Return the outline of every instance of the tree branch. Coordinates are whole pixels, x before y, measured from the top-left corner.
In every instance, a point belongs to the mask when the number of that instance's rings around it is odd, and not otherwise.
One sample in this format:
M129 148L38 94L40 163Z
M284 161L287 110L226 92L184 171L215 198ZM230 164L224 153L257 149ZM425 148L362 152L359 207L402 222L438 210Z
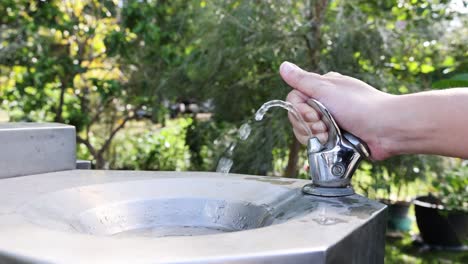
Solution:
M54 121L59 123L63 121L62 116L64 102L64 98L65 94L68 84L68 78L66 77L61 79L61 88L60 92L59 103L56 110L56 114L54 120Z
M133 119L136 118L136 115L129 115L115 128L114 128L105 142L101 147L98 153L99 156L103 154L107 149L112 141L114 137L120 129L122 129L128 121Z
M88 139L84 139L78 135L76 137L78 143L82 143L83 144L87 147L90 152L92 156L96 158L97 154L95 149L91 144Z

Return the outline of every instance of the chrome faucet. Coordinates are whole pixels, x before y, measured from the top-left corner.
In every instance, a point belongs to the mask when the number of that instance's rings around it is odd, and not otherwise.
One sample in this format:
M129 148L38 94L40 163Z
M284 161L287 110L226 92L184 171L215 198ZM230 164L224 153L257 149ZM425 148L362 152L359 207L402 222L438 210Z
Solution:
M322 115L322 120L328 128L328 140L324 145L315 137L310 138L308 142L307 151L312 182L303 187L303 192L307 194L332 197L352 195L354 192L350 182L352 176L361 160L370 156L370 151L364 142L355 136L340 129L328 110L319 102L313 99L309 99L307 103Z

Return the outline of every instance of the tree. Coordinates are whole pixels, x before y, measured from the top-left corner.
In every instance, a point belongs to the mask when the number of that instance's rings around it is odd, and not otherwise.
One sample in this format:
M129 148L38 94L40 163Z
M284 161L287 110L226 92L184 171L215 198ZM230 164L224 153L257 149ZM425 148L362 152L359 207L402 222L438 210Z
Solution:
M98 1L11 1L1 9L0 14L2 18L2 38L6 51L2 52L1 64L3 73L9 76L8 82L1 84L2 98L7 98L12 119L19 120L50 121L67 123L77 126L77 140L85 145L96 161L96 167L100 168L104 166L104 154L116 133L124 126L127 121L135 117L133 109L128 107L128 100L124 99L125 92L121 86L125 79L119 69L108 56L104 40L109 33L118 26L112 15L116 11L115 6L108 2L102 4ZM101 142L91 142L90 135L98 122L103 135ZM112 115L103 115L110 111Z
M106 154L116 134L125 126L128 121L142 116L161 117L160 112L164 113L161 103L164 98L157 90L165 71L170 70L170 66L178 62L178 53L183 53L182 46L177 42L182 33L175 30L174 8L184 5L184 1L167 2L163 1L124 1L120 7L117 1L42 1L10 0L0 7L1 36L2 50L0 57L0 68L2 75L9 77L0 79L0 95L13 120L50 121L72 124L77 128L77 141L86 147L95 163L96 168L106 168Z
M214 118L207 122L194 120L189 127L186 143L191 151L193 169L208 169L236 138L235 130L240 124L249 121L256 109L268 100L284 98L290 90L278 76L278 67L283 60L292 61L309 70L321 73L336 71L362 79L380 89L397 94L429 89L434 80L434 87L446 86L445 78L459 83L466 71L466 34L460 33L467 21L451 7L451 2L445 0L428 3L424 1L336 1L316 0L294 1L227 1L219 2L174 0L112 1L85 0L81 1L58 1L6 0L0 7L0 96L3 108L8 110L12 120L51 121L68 123L76 126L81 149L94 160L97 168L106 167L109 151L116 135L130 120L146 117L157 123L165 124L169 102L184 99L211 103ZM266 175L277 169L279 160L285 171L282 175L293 177L298 176L297 161L303 159L300 146L293 136L285 114L267 119L265 126L252 122L254 143L238 144L233 171ZM375 169L396 164L412 164L390 160L386 163L375 165Z
M434 73L446 71L465 59L467 52L458 47L467 41L462 37L450 45L443 42L447 39L446 25L458 17L456 10L449 9L450 1L445 1L429 4L424 1L413 1L409 3L394 1L335 1L312 0L308 1L263 1L259 2L245 1L226 1L222 3L206 3L204 15L199 16L196 22L201 29L193 40L194 46L182 68L171 81L174 85L186 87L186 95L204 100L213 99L215 119L240 125L263 103L272 99L284 98L289 89L280 80L277 71L282 60L290 60L309 70L321 73L336 71L359 78L384 91L397 94L420 91L431 88L431 79ZM256 166L264 166L264 162L271 163L267 170L271 170L272 151L275 147L283 149L289 144L289 161L284 176L297 176L297 159L300 148L289 130L289 123L284 119L273 120L263 138L263 159L256 165L248 161L257 160L259 143L255 144L241 156L247 161L244 166L238 166L235 171L253 173L265 173L265 170L257 170ZM390 159L387 163L376 164L375 168L390 167L396 164L411 164ZM426 157L418 156L405 159L417 159L423 161Z

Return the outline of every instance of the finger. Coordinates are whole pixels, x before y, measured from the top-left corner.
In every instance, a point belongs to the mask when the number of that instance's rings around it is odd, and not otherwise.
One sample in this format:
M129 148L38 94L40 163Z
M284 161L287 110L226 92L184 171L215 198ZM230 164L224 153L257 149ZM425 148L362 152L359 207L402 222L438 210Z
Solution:
M308 122L316 122L320 121L321 117L321 114L314 109L312 109L308 111L303 115L305 121ZM308 107L310 107L309 105Z
M293 90L289 92L286 98L286 102L287 101L293 104L299 103L303 103L307 101L309 98L308 96L297 90Z
M298 121L292 116L290 114L289 118L294 130L300 135L310 137L309 135L311 135L308 133L312 133L312 135L316 135L325 133L328 134L328 130L326 126L322 121L307 123L302 123Z
M293 127L293 131L296 138L301 144L306 145L307 145L308 139L309 139L308 135L305 135L301 133L295 129Z
M320 120L321 116L316 110L306 103L306 100L310 98L308 97L299 91L295 90L292 90L288 95L286 101L287 101L293 104L293 105L298 111L306 122L315 122Z
M314 122L310 124L310 127L314 134L327 132L328 130L328 129L323 121L318 121L320 122Z
M309 105L305 103L302 103L294 105L297 110L305 122L316 122L320 121L321 117L321 114L314 109Z
M340 77L344 76L340 74L341 73L331 71L323 75L325 77L332 77L330 78L336 77Z
M305 135L308 135L309 131L311 131L311 127L308 123L304 122L304 123L298 120L297 119L293 114L289 113L288 112L288 117L290 121L292 126L299 132ZM308 131L307 129L308 127Z
M308 122L304 121L304 122L298 120L294 114L288 113L288 118L292 126L295 127L302 132L302 133L307 134L310 132L315 133L319 133L327 131L327 128L323 122L315 116L314 117L312 122ZM310 114L312 113L307 113Z
M319 133L314 135L316 137L317 137L322 144L326 144L326 143L328 140L328 133Z
M304 145L307 145L309 139L309 135L305 135L294 128L293 130L294 134L300 143ZM319 134L315 134L314 137L317 137L322 144L326 144L326 143L328 139L328 133L317 133Z
M283 62L280 67L280 73L284 81L289 85L295 89L310 97L315 98L320 100L322 96L324 96L326 90L333 86L327 79L322 76L318 74L307 72L301 69L297 66L291 63L287 62Z

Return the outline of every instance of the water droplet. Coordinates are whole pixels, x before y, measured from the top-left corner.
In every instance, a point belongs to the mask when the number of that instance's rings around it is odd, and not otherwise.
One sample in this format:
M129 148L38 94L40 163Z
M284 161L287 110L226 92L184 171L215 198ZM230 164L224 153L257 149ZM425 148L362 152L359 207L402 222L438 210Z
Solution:
M218 172L225 173L229 173L230 170L233 164L233 160L228 158L223 157L219 160L216 171Z
M249 123L244 123L240 128L238 132L238 135L241 140L246 140L249 136L251 132L251 125L250 127Z
M307 132L311 139L312 135L310 129L301 116L295 107L290 103L285 101L279 100L273 100L265 103L259 108L255 115L255 120L259 121L263 119L264 116L270 108L275 107L280 107L290 112L302 125ZM226 156L221 158L218 163L216 171L227 174L230 170L233 165L233 161L231 158L236 146L236 142L232 142L229 146L226 152ZM238 135L239 139L244 140L248 138L250 134L252 129L249 123L245 123L238 129Z
M234 150L237 144L234 142L229 146L229 147L226 154L230 156L232 156Z

